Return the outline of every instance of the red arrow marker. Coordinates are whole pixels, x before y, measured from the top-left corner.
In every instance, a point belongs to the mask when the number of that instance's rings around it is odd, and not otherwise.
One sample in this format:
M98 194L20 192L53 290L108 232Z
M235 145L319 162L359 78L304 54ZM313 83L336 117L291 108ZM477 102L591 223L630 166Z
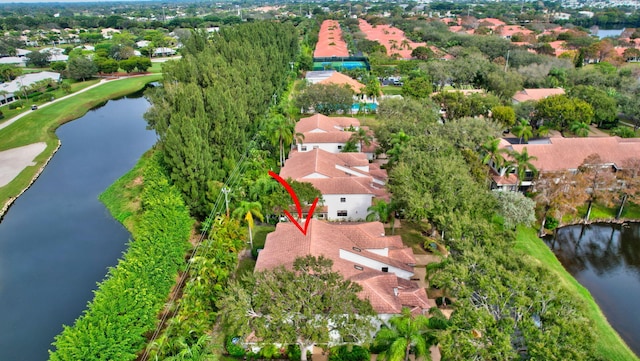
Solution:
M289 184L282 178L278 175L273 172L274 171L269 171L268 174L284 186L285 189L287 190L295 204L298 215L298 219L302 218L302 209L298 198L295 192ZM306 235L309 224L316 207L318 200L316 197L310 208L306 219L304 228L300 225L296 219L292 216L288 210L284 210L285 214L291 222L295 224L298 229L305 235Z

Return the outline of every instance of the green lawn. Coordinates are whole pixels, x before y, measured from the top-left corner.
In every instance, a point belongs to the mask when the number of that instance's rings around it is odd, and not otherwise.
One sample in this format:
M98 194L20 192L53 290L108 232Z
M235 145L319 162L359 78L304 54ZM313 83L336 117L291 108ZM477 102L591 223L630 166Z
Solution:
M521 250L527 258L547 268L550 272L554 273L559 283L563 285L573 297L583 300L587 306L588 316L593 320L595 328L594 330L596 343L596 348L601 359L614 361L639 360L609 324L602 312L586 288L580 284L568 273L557 259L553 253L541 239L537 237L536 232L533 228L518 227L516 249Z
M389 85L391 86L384 86L382 87L382 91L384 95L401 95L402 89L402 87Z
M0 151L39 142L46 142L48 148L35 158L36 165L28 167L18 175L15 179L5 186L0 188L0 204L4 205L9 199L18 195L30 182L38 170L51 155L57 145L57 138L54 133L56 128L63 123L79 118L92 108L108 100L129 94L143 88L148 82L160 80L162 75L152 75L143 77L138 77L112 81L65 100L34 111L4 129L0 130L0 136L2 140L0 144Z
M393 234L400 235L404 244L405 245L412 248L414 254L428 254L423 247L424 243L427 239L426 237L422 235L422 231L420 227L417 223L403 220L401 223L403 225L399 228L396 228ZM392 233L390 228L386 228L385 231L387 235L391 235Z
M610 220L614 219L619 209L618 205L611 207L607 207L603 205L598 204L594 204L592 208L590 216L590 220ZM627 219L633 219L635 220L640 219L640 205L631 202L627 202L620 218ZM587 205L582 205L584 206L577 207L578 211L578 215L583 217L586 213L587 209Z

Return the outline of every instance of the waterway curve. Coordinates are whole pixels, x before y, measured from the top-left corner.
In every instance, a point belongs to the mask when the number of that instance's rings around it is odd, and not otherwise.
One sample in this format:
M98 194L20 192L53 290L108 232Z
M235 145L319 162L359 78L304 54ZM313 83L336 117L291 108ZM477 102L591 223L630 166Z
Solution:
M139 157L156 142L156 135L148 129L142 116L150 104L139 95L109 102L78 119L58 128L57 134L63 145L49 163L35 183L16 200L0 225L0 360L46 360L54 336L60 332L63 324L72 324L93 297L97 282L103 279L109 267L114 266L124 250L130 235L109 213L97 199L98 195L119 177L134 166Z

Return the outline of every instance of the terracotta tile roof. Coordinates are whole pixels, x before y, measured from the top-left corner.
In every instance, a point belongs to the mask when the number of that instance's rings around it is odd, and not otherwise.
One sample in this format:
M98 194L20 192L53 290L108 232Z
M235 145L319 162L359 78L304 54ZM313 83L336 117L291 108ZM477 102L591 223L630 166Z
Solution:
M360 127L360 123L357 118L345 117L330 117L320 114L316 114L312 116L300 119L295 126L295 131L301 133L316 131L333 132L340 132L352 126L356 129Z
M313 219L309 227L307 235L303 235L292 223L282 222L277 225L275 231L267 235L264 249L259 254L255 269L257 271L275 268L281 265L291 269L295 258L310 254L316 256L322 255L334 261L333 269L344 277L358 283L364 287L359 297L369 299L377 313L399 313L403 306L425 310L431 307L424 290L420 291L419 287L412 281L398 278L395 274L367 267L341 257L341 252L349 252L405 270L412 273L413 268L406 262L413 251L403 246L399 236L384 237L384 226L379 222L340 224L326 222ZM389 248L389 258L368 250ZM361 269L356 269L356 265Z
M316 46L314 53L314 57L348 57L349 53L347 45L342 36L342 32L338 21L334 20L325 20L321 25Z
M552 95L560 95L565 94L564 88L541 88L539 89L525 89L516 93L512 98L518 102L522 102L532 100L537 101L543 99Z
M533 31L518 25L505 25L503 26L499 26L496 30L496 32L505 37L510 37L516 34L520 33L524 35L527 35L533 33Z
M302 146L306 143L345 143L352 137L352 132L342 131L344 132L329 132L325 133L315 132L311 132L303 133L304 139L302 142Z
M600 155L601 159L607 164L614 164L618 167L622 167L623 161L631 157L636 157L640 155L640 138L634 138L624 139L617 137L604 137L570 138L555 137L550 139L550 143L546 144L519 144L505 145L501 142L501 147L510 147L514 150L520 152L526 147L529 155L534 156L538 159L530 161L539 171L548 172L570 170L577 169L589 155L596 153Z
M358 194L369 194L374 195L374 191L372 188L371 178L360 178L352 177L350 178L325 178L321 179L315 178L305 178L304 181L310 183L324 195Z
M334 84L343 85L345 84L352 88L356 94L361 93L365 85L350 77L339 72L335 71L329 78L320 81L317 83L324 84Z
M485 19L480 19L478 20L481 25L485 22L489 24L487 27L496 27L506 25L506 23L496 18L483 18Z
M369 176L368 171L370 165L364 153L331 153L321 149L314 149L307 152L292 151L284 167L281 169L280 176L284 178L300 179L305 178L315 173L320 174L327 178L332 177L341 178L355 176L346 174L344 170L338 169L338 167L347 168L353 172L357 173L363 177Z
M385 46L388 55L397 54L404 59L410 59L412 50L420 46L427 46L426 43L415 43L408 39L403 31L390 25L380 24L373 26L363 19L359 19L359 26L361 31L366 35L367 39L374 41L378 41L381 45Z
M510 174L504 176L500 176L500 175L493 172L492 171L491 177L494 182L497 186L512 185L517 185L518 183L518 177L514 174L510 173Z
M385 170L380 169L378 165L373 166L374 174L369 173L370 166L365 153L331 153L318 148L307 152L292 151L289 158L279 174L285 179L289 178L310 183L324 195L335 194L368 194L388 200L389 195L383 185L375 184L373 180L386 183L387 175Z

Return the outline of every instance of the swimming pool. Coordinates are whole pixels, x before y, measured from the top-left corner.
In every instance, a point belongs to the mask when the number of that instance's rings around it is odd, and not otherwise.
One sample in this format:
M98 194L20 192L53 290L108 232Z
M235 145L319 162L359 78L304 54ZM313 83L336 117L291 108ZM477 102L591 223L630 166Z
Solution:
M313 70L329 70L331 69L336 70L340 70L347 69L345 70L360 69L366 69L367 67L366 63L362 61L336 61L332 62L314 62Z

